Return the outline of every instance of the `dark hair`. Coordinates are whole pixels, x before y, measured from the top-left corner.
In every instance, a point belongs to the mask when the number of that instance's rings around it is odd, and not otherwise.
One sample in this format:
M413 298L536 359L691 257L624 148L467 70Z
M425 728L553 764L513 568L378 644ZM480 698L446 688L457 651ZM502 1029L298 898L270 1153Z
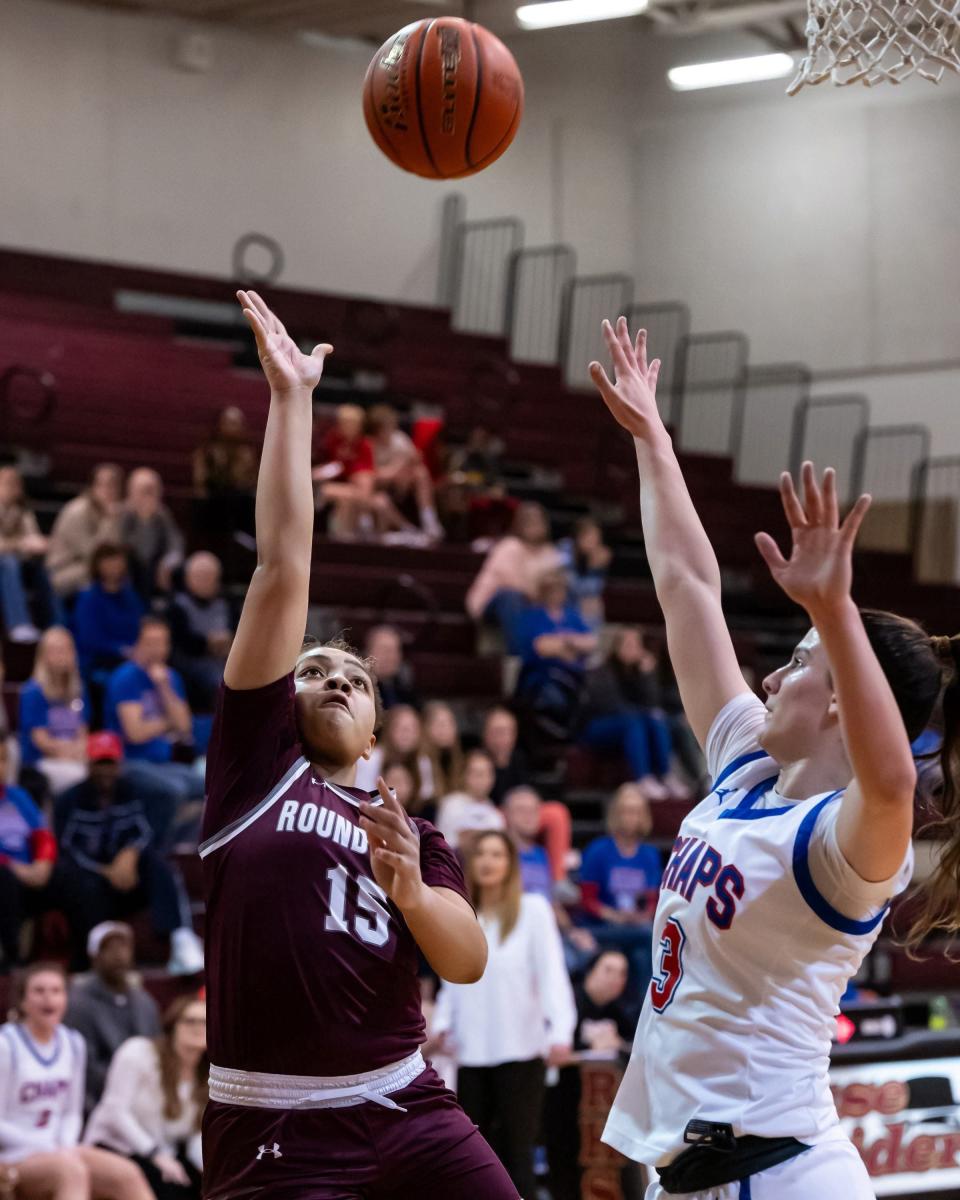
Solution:
M54 973L61 977L66 987L68 983L68 972L61 962L47 960L33 963L19 972L16 978L11 999L11 1007L10 1011L11 1019L17 1020L22 1018L22 1006L30 980L39 974Z
M111 558L122 557L129 568L129 554L127 548L120 543L101 543L93 552L90 561L90 572L92 581L99 581L99 570L103 561Z
M364 656L349 642L341 635L330 639L322 639L306 633L303 640L298 658L308 651L317 648L324 648L338 651L353 656L360 662L372 684L375 709L375 718L374 733L379 733L384 720L384 708L376 673L373 666L373 659Z
M584 971L584 978L590 974L594 969L605 957L613 955L622 958L626 961L629 971L629 959L624 951L615 946L608 946L600 949L588 962Z
M155 613L147 613L141 617L139 625L139 631L141 634L147 629L151 627L158 627L162 628L168 632L170 631L170 623L162 616Z
M123 470L121 466L112 462L100 462L93 467L89 476L89 485L92 486L96 483L97 477L102 473L108 471L116 476L118 483L122 483L123 479Z
M870 609L861 609L861 615L869 641L893 693L911 744L924 730L930 721L943 686L943 663L934 649L934 641L918 623L893 613Z

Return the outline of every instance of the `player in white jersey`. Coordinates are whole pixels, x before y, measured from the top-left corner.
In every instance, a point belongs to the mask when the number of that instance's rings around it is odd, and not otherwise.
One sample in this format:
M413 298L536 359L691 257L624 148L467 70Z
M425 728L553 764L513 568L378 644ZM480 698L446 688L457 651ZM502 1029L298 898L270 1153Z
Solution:
M153 1196L139 1167L118 1155L78 1144L82 1128L86 1051L81 1035L61 1024L67 1001L66 978L59 964L39 963L26 969L19 1006L20 1019L0 1026L0 1162L4 1181L17 1200L150 1200Z
M874 1195L863 1163L840 1129L827 1078L833 1023L843 991L876 937L888 902L908 884L912 869L911 837L916 776L910 743L928 724L946 678L956 705L955 641L931 639L914 623L890 614L858 611L850 596L852 548L870 499L862 496L841 525L833 471L819 484L810 463L804 463L802 501L787 474L780 490L793 539L789 560L766 533L757 535L757 546L780 587L808 613L812 626L788 663L765 679L766 706L746 688L723 616L718 562L690 498L654 397L659 363L647 364L645 331L633 343L623 320L603 326L617 381L594 362L590 372L612 414L636 439L646 551L666 623L669 650L690 725L706 751L714 788L683 822L665 873L654 926L654 977L643 1007L632 1055L603 1136L614 1148L658 1171L646 1200L675 1196L711 1200L867 1200Z

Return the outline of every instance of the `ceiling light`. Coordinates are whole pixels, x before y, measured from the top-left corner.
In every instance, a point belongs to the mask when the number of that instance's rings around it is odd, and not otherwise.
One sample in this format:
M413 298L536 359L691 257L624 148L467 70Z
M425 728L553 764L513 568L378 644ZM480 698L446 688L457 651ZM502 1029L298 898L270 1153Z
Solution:
M549 0L549 2L523 5L516 10L516 17L519 24L525 29L538 29L633 16L643 12L649 5L650 0Z
M769 54L715 62L686 65L672 68L667 72L668 82L674 90L683 91L775 79L789 74L795 67L792 57L785 53Z

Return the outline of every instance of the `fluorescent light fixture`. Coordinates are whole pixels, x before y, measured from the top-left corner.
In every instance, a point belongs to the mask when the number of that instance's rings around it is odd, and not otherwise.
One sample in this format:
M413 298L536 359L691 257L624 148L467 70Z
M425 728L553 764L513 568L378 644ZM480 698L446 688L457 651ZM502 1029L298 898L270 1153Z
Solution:
M525 29L538 29L633 16L643 12L649 5L650 0L550 0L550 2L523 5L517 8L516 17L519 24Z
M794 68L793 58L784 52L742 58L674 67L667 72L668 81L673 90L684 91L768 80L782 77L790 73Z

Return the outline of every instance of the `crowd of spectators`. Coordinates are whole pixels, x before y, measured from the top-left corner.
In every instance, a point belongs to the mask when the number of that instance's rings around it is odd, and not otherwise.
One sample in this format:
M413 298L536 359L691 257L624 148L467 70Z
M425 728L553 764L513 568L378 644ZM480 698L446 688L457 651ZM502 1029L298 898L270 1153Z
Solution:
M546 1147L552 1200L578 1196L576 1147L577 1059L582 1052L621 1054L650 976L650 924L661 873L660 851L649 842L655 805L688 797L702 770L656 639L640 628L606 625L604 593L613 556L598 522L585 516L558 542L542 505L512 499L499 474L503 447L485 429L476 429L439 476L391 409L343 405L315 448L315 501L329 537L428 546L445 537L473 537L486 554L465 599L466 610L507 663L505 695L480 707L431 699L418 678L402 629L383 622L368 629L364 648L378 674L386 717L372 755L360 764L357 786L373 790L382 774L406 810L434 821L464 860L468 884L490 944L490 966L479 985L441 987L433 1011L431 1042L454 1063L461 1101L501 1154L521 1193L536 1197L534 1146ZM202 999L189 995L163 1016L133 975L134 926L169 951L168 971L187 977L202 970L202 952L172 847L196 841L209 722L234 630L237 553L250 569L257 454L242 411L227 408L194 458L189 537L180 527L155 470L99 465L85 490L61 509L44 538L14 468L0 468L0 606L8 643L35 644L32 672L19 689L14 734L0 710L0 973L23 965L59 933L74 978L64 1019L86 1042L83 1121L57 1151L68 1171L86 1169L95 1196L96 1172L79 1152L86 1144L135 1164L129 1194L180 1200L199 1195L199 1122L206 1096ZM622 782L607 804L607 832L578 851L557 765L574 746ZM14 1021L30 1025L30 988L58 991L59 968L32 967ZM9 1154L0 1114L0 1196ZM30 1026L30 1037L57 1036Z

